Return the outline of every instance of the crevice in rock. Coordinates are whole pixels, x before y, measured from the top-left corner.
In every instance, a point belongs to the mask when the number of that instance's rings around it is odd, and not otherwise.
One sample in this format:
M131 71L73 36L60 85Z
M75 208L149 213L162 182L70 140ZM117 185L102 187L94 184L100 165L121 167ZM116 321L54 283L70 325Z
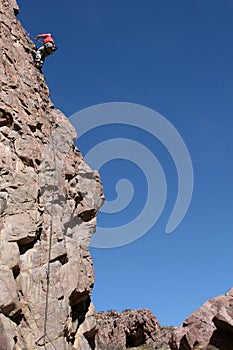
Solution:
M79 217L85 222L87 222L93 219L96 215L96 210L94 209L88 209L90 210L86 210L80 213L78 216Z
M32 49L31 48L24 46L23 47L26 53L28 53L28 54L32 51L33 53L34 54L34 49L33 52ZM34 60L35 54L33 57Z
M18 86L14 84L11 84L10 87L14 90L18 88Z
M23 156L21 156L19 157L26 166L34 167L34 165L33 160Z
M17 265L12 268L12 272L15 280L16 278L17 280L17 276L18 277L20 273L20 269L19 265Z
M37 122L37 126L36 126L39 131L43 131L42 130L43 123L39 122Z
M13 129L18 132L21 130L21 127L18 123L14 122L13 125Z
M77 174L66 173L65 176L65 180L69 181L68 182L72 180L76 175Z
M37 197L38 211L41 213L45 212L44 211L44 206L42 205L41 196L42 198L41 188L38 188L37 193ZM42 231L42 223L40 223L40 225L38 227L38 234L41 235Z
M38 240L38 237L36 237L31 239L30 240L29 238L27 242L23 241L19 241L17 242L20 254L21 255L25 254L28 250L33 248L35 244Z
M70 305L71 309L70 317L72 322L72 327L65 327L64 331L64 335L68 343L74 344L76 334L78 329L83 322L84 322L86 314L88 311L91 302L89 293L87 291L81 292L74 290L71 294L69 298Z
M12 65L14 62L9 55L5 52L5 56L9 61Z
M220 350L232 350L233 348L233 327L229 324L228 323L221 320L214 316L213 321L214 323L217 328L213 333L210 340L210 344L217 347Z
M30 130L34 133L34 131L35 133L37 129L35 125L29 125Z
M20 12L19 9L15 8L12 10L14 11L14 15L17 16L19 13Z
M0 127L5 126L11 127L9 126L11 126L13 122L13 118L11 114L8 112L7 112L1 108L0 109Z
M85 316L89 308L91 300L90 301L90 296L88 292L77 292L75 289L69 297L71 309L71 314L72 322L76 322L74 321L78 320L78 325L80 326L83 322L85 320Z
M14 336L13 339L15 343L16 344L18 340L18 337L16 336Z
M28 114L30 115L31 114L29 110L28 111L28 106L27 105L22 98L19 97L19 99L21 103L23 108L27 113Z
M30 124L28 125L30 129L33 133L37 131L37 130L41 131L42 130L42 126L43 124L38 122L36 125Z
M225 320L221 319L216 316L213 318L213 322L217 329L223 332L224 333L231 334L233 337L233 326ZM231 307L228 309L230 314L230 308L231 308L232 309L232 313L231 313L233 316L233 306L231 305L228 306ZM232 340L233 342L233 339Z
M75 199L75 208L77 208L78 204L83 200L83 196L81 192L79 190L77 194L77 196L76 194L74 201Z
M180 344L180 348L178 349L183 350L191 350L190 345L189 347L189 343L187 339L186 335L184 335L181 340Z
M40 223L40 224L37 228L36 234L37 240L40 240L41 236L41 235L43 231L42 223Z
M10 318L11 320L19 326L19 325L24 318L25 320L24 313L23 315L22 310L19 310L18 312L11 317Z
M95 330L92 330L88 332L84 333L84 337L85 337L89 345L92 350L95 350L96 346L95 348L95 338L97 331L98 330L93 329Z
M9 315L13 313L15 309L15 305L13 301L11 304L3 306L2 305L0 310L2 314L3 313L5 316L9 317Z
M126 345L125 343L126 348L130 348L139 346L147 344L146 343L146 338L144 329L143 324L137 321L135 322L131 330L130 327L126 332Z
M127 334L126 335L126 348L136 347L139 346L144 345L146 341L145 336L145 335L142 324L138 323L137 323L131 331Z
M67 263L68 262L68 258L67 253L64 254L55 258L50 261L51 263L57 261L58 261L63 265Z

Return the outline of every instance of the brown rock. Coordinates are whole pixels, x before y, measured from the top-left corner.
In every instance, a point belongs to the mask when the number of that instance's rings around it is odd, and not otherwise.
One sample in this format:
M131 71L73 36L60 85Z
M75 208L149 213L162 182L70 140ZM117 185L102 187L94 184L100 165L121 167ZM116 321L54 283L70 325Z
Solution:
M107 313L100 312L96 314L98 329L97 338L97 342L101 350L122 350L127 348L148 350L151 349L169 349L168 343L171 337L172 327L161 327L155 316L147 309L143 309L139 310L128 310L121 312L111 311Z
M233 288L225 295L221 295L208 301L185 320L183 324L177 328L171 327L161 327L156 319L148 309L120 312L113 311L106 313L97 313L97 323L98 327L97 340L101 350L124 350L128 347L137 350L199 350L233 350Z
M195 345L205 346L209 344L214 345L221 350L228 350L233 349L233 305L232 289L225 295L221 295L209 300L202 306L186 319L184 323L175 330L171 343L171 348L175 350L191 350Z
M0 0L1 44L1 62L0 66L1 84L0 113L0 251L0 350L35 350L46 344L46 349L68 350L72 349L89 350L94 347L96 328L93 306L90 297L94 281L93 264L88 249L91 237L95 230L97 212L103 201L103 192L98 173L87 166L74 144L76 133L69 121L61 112L55 109L49 98L49 91L42 73L35 68L33 57L35 53L35 47L16 18L18 7L15 0Z

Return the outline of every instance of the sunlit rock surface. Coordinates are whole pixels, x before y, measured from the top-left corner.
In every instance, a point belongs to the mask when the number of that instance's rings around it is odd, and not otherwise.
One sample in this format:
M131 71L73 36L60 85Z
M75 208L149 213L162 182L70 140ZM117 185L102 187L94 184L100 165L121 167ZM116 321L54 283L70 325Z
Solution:
M94 310L90 297L94 281L93 264L88 249L91 236L95 232L97 212L103 201L103 193L98 173L89 168L74 144L76 133L69 121L61 112L55 109L49 98L49 90L42 73L35 68L33 58L35 51L34 44L30 41L16 16L19 10L15 0L0 0L1 57L0 64L1 87L0 94L0 269L0 350L22 349L26 350L39 349L45 344L47 349L93 349L96 329Z
M124 350L128 348L136 350L211 350L233 350L233 289L230 289L226 294L210 299L192 314L177 328L160 325L157 319L148 309L134 310L127 310L123 312L110 311L106 313L102 312L97 313L96 317L97 321L97 334L96 338L100 350Z

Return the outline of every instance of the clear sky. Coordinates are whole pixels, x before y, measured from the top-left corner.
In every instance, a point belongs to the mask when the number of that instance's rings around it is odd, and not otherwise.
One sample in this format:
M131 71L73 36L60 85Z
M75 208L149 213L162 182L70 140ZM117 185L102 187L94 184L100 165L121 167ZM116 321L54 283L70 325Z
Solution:
M45 32L52 32L59 48L54 56L48 58L43 69L54 104L68 116L92 105L110 102L130 102L148 107L162 114L177 130L183 139L192 159L194 174L194 191L189 209L181 224L170 234L165 234L165 228L177 195L177 176L174 164L168 152L159 141L143 131L133 128L117 126L113 129L100 128L98 135L93 132L77 141L77 145L84 154L97 143L112 137L124 137L134 139L143 144L158 158L167 180L168 192L164 211L152 229L133 243L117 248L105 249L91 248L95 269L96 281L93 293L93 300L97 310L150 308L162 325L178 325L193 311L209 298L225 292L233 285L233 218L233 166L232 162L233 140L233 0L111 0L29 1L20 0L21 13L19 18L26 29L33 36ZM114 200L116 196L115 185L120 178L128 178L135 188L132 203L120 213L109 214L99 213L98 226L117 227L120 223L126 224L140 212L146 200L147 190L145 174L132 162L119 159L105 164L100 171L107 200Z

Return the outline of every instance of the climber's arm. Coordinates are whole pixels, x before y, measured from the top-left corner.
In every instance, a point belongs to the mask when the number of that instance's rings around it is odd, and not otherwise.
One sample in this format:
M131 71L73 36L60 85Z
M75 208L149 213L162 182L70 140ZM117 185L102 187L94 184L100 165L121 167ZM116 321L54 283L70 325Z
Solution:
M37 35L36 40L40 39L38 38L43 38L44 39L49 36L51 36L51 34L39 34L41 35Z

